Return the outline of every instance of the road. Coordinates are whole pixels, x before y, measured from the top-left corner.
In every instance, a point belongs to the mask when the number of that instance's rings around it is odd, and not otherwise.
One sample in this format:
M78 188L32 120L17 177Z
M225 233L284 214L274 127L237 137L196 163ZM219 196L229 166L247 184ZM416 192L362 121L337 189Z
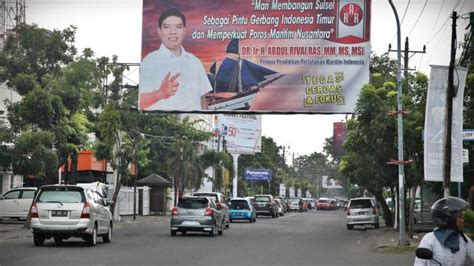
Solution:
M291 213L277 219L259 217L255 224L243 223L232 223L230 229L225 230L223 236L210 237L206 235L199 234L171 237L169 231L169 221L132 224L115 230L112 243L106 244L100 241L96 247L89 247L80 239L71 238L58 245L48 239L43 247L34 247L31 238L0 242L0 265L105 265L304 265L412 265L414 258L412 253L396 254L383 254L375 248L376 240L382 229L360 228L350 231L346 229L344 211L310 211L305 213Z

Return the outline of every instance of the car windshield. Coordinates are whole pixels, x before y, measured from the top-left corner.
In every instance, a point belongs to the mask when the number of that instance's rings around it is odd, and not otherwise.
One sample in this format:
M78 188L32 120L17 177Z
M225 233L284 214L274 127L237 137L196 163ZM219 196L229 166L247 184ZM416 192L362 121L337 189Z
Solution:
M249 208L248 202L243 200L231 200L229 208L232 209L245 209Z
M44 203L51 202L72 203L77 203L84 202L84 199L82 195L81 191L75 190L46 190L41 192L36 201L39 202L46 202Z
M183 198L185 199L180 199L177 206L180 208L189 209L200 209L207 208L208 206L208 200L205 198Z
M350 207L353 208L371 208L372 206L371 201L369 200L355 200L351 202Z
M270 197L266 196L256 196L255 199L256 202L268 202L270 201Z

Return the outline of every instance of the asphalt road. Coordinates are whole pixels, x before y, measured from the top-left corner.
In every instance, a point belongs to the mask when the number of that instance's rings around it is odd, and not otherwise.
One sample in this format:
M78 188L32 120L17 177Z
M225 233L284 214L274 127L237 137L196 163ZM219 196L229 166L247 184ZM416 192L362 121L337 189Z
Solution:
M169 265L398 265L413 265L414 253L398 254L386 254L376 250L376 243L382 229L358 228L350 231L346 229L344 212L338 211L311 211L304 213L291 213L277 219L259 217L256 223L232 223L230 229L226 229L223 236L210 237L203 234L190 234L182 236L171 237L169 231L169 221L153 222L133 224L115 230L112 243L107 244L100 241L96 247L89 247L80 239L71 238L58 245L48 239L43 247L34 247L31 238L0 242L0 265Z

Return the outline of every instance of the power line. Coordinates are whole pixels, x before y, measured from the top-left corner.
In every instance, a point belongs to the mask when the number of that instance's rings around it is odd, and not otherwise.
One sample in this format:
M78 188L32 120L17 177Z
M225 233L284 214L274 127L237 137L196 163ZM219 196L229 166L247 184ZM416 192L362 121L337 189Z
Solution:
M430 33L428 36L431 36L433 33L438 21L444 6L446 0L443 0L443 2L440 9L439 10L437 17L436 15L435 23L434 23Z
M421 17L428 3L428 0L426 0L424 5L415 23L410 31L409 30L408 36L410 36L410 35L415 28Z
M403 15L402 18L401 23L400 21L400 26L402 25L406 15L411 0L408 0L408 2ZM393 42L397 34L396 31L390 42L391 43Z
M458 0L457 4L455 6L450 13L442 25L439 29L426 43L427 44L428 44L443 30L447 24L447 23L449 20L451 16L451 14L457 7L461 2L461 0Z

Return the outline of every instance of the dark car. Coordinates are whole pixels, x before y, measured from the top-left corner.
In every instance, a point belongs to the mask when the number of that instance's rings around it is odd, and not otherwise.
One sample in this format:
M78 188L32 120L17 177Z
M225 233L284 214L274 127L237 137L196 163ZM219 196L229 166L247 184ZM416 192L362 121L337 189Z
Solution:
M268 215L274 217L272 218L277 218L278 216L278 212L276 203L272 195L256 195L254 198L254 206L256 210L256 214L259 215Z
M180 199L176 207L172 209L172 213L170 225L170 231L172 236L175 236L179 230L184 236L188 231L207 232L213 237L217 234L222 235L224 228L223 215L220 209L212 199L204 197L188 197Z

